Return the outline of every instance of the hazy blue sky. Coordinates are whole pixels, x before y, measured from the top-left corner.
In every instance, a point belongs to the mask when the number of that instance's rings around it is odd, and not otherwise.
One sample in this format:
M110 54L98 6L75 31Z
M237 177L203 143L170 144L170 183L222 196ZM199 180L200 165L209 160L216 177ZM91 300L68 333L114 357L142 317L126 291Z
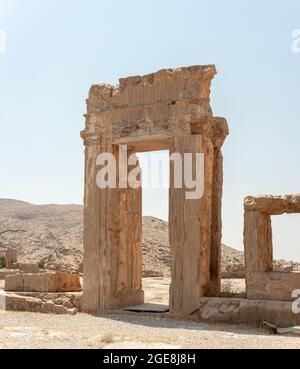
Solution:
M299 97L300 75L300 54L293 54L291 50L293 30L300 29L300 0L294 0L206 0L159 0L144 1L140 0L0 0L0 30L5 31L7 54L0 54L0 121L1 127L0 166L0 197L15 198L37 203L81 203L83 195L83 147L79 134L84 125L85 99L91 84L103 82L116 83L119 77L148 73L163 68L202 64L216 64L219 73L212 85L212 104L215 116L225 116L229 122L231 134L224 147L225 169L223 223L224 242L234 247L242 248L243 221L243 199L245 195L300 193L300 102ZM300 260L300 215L275 219L274 226L276 256ZM167 191L145 191L144 213L167 218Z

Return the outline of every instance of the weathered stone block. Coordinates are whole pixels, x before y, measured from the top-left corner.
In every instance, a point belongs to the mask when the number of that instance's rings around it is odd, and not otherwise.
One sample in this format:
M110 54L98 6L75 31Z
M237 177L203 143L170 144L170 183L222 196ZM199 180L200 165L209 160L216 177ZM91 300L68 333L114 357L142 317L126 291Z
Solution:
M5 282L5 291L22 292L75 292L81 290L80 280L78 275L71 274L58 272L49 272L45 273L28 274L20 273L6 277Z
M26 297L10 294L5 296L6 302L6 310L9 311L22 311L35 312L39 312L41 308L42 304L42 302L40 299L31 297Z
M78 309L73 306L69 308L65 306L61 305L57 305L51 301L43 301L43 299L39 297L34 297L18 294L7 293L5 297L5 309L8 311L16 311L29 312L49 314L56 314L63 315L61 314L73 315L77 313Z
M271 272L267 273L251 273L247 275L247 298L253 300L272 300L291 301L295 299L292 296L293 291L300 289L300 272Z
M246 211L259 211L271 215L280 215L286 213L300 213L300 194L295 195L275 196L260 196L254 197L250 196L245 198L244 205Z
M278 301L255 300L251 300L231 298L210 298L206 297L200 299L200 308L197 314L201 321L217 323L254 324L261 325L265 321L277 326L281 327L300 325L300 314L293 313L292 302Z

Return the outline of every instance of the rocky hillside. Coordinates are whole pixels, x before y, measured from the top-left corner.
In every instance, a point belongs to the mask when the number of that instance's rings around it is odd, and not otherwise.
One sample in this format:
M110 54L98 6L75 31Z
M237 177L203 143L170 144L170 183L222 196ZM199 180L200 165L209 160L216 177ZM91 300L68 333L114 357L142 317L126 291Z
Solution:
M0 199L0 253L4 253L8 246L18 249L20 262L36 262L45 258L49 264L57 264L64 268L70 268L77 269L82 260L83 242L82 206L78 205L34 205L21 201ZM171 254L168 243L168 223L152 217L143 217L143 261L145 274L158 275L162 273L167 276L170 272L171 260ZM223 266L224 270L232 264L243 264L243 254L223 245Z
M4 253L8 246L18 249L20 261L35 263L45 258L49 264L58 265L63 268L71 268L76 270L82 261L83 247L83 209L81 205L34 205L21 201L0 199L0 254ZM143 217L143 262L145 275L169 275L171 266L171 254L168 243L168 223L152 217ZM243 253L223 245L222 252L222 267L224 271L239 270L243 264Z
M78 267L82 259L82 254L83 250L82 243L83 226L82 217L82 206L76 205L34 205L20 201L0 199L0 253L4 252L8 246L16 248L19 252L19 260L25 262L36 262L46 257L48 262L61 265L65 267Z
M143 217L143 251L144 269L157 270L162 271L164 275L170 274L171 262L171 254L168 241L168 223L159 219L151 217ZM243 253L227 246L222 245L222 271L240 270L242 267L243 269L244 259Z

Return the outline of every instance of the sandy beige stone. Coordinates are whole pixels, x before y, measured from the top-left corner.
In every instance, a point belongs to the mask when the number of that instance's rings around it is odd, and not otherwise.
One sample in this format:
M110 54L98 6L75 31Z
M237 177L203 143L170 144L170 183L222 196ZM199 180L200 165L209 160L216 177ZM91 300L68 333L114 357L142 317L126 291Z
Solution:
M205 297L200 300L201 307L198 312L199 318L203 321L214 323L221 323L252 324L262 325L265 320L273 325L286 327L287 326L300 325L300 314L294 314L292 308L292 303L290 302L280 301L252 300L232 298L209 298Z
M244 202L244 206L246 211L259 211L271 215L280 215L286 213L300 213L300 194L295 195L275 196L260 196L254 197L250 196L246 198Z
M171 311L176 314L190 314L199 307L199 298L209 293L220 294L221 264L220 256L221 244L221 206L223 170L221 148L229 132L226 119L213 117L210 101L210 92L211 82L216 73L216 68L212 65L163 70L147 75L120 79L118 86L103 84L92 86L87 101L86 127L81 133L85 146L84 254L84 277L83 308L84 312L101 313L110 310L143 303L141 247L141 190L125 189L99 189L96 184L96 178L99 168L95 162L100 153L110 153L119 158L121 144L128 144L130 153L160 150L200 153L205 153L205 188L203 200L185 200L186 188L170 190L170 242L173 254L173 265L171 295Z
M176 138L170 153L178 153L182 154L186 152L196 153L199 152L205 153L205 173L204 194L202 198L198 200L190 200L186 198L186 188L180 189L174 187L174 166L171 162L171 182L169 199L170 203L169 228L170 245L173 256L172 271L172 282L170 292L170 310L172 314L191 314L198 308L200 296L204 296L208 293L210 281L211 221L212 190L214 153L212 144L210 140L200 135L196 135L185 138Z
M5 291L20 292L72 292L81 291L81 286L80 281L78 275L66 273L58 272L47 272L43 273L39 273L31 274L19 273L12 275L6 276L5 281Z
M287 213L295 213L300 212L300 195L287 195L285 196L269 196L247 197L244 202L245 213L244 224L244 238L245 254L246 276L247 298L253 300L261 299L262 300L272 300L291 301L295 298L292 295L294 290L299 289L300 283L300 272L274 272L273 254L272 231L271 216Z

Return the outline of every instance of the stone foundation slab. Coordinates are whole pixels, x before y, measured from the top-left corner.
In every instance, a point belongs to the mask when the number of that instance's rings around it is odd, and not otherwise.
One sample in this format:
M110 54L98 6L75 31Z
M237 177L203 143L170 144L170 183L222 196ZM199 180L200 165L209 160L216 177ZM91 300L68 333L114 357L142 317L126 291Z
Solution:
M81 286L79 276L74 274L58 272L47 272L45 273L37 273L33 274L19 273L12 275L7 276L5 279L5 291L12 292L77 292L81 291Z
M245 299L219 298L205 298L200 299L200 309L194 314L198 315L201 321L216 323L245 324L249 324L262 325L264 321L265 321L279 327L287 327L300 325L300 314L294 314L292 308L294 302L282 301L247 300Z

